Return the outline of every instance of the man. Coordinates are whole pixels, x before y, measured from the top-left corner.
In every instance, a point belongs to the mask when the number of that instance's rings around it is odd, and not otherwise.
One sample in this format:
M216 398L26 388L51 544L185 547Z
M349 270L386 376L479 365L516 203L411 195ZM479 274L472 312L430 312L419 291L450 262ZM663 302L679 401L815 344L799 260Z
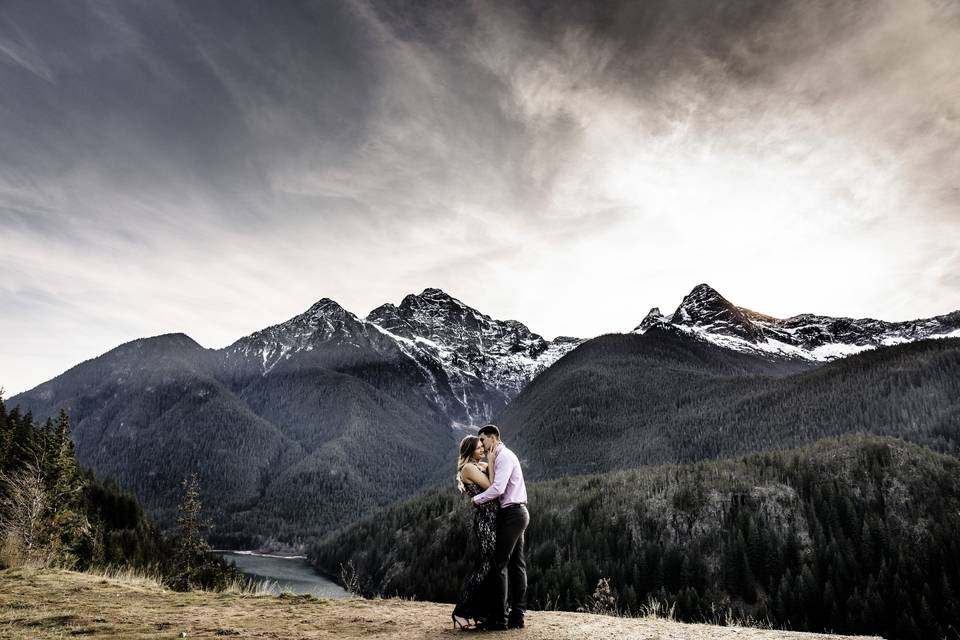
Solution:
M494 561L495 583L498 590L496 602L503 601L502 609L498 607L494 614L477 627L484 630L498 630L524 627L524 615L527 581L524 554L524 533L529 523L530 517L527 508L527 494L518 457L501 442L499 428L489 423L477 432L486 451L494 454L494 481L488 489L473 498L473 502L478 505L494 500L499 500L499 509L497 519L497 536Z

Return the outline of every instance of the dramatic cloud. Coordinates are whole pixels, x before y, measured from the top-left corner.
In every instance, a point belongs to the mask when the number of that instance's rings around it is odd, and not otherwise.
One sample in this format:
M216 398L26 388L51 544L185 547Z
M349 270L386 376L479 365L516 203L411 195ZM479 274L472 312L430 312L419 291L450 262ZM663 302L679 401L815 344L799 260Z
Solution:
M357 313L437 285L491 315L520 319L542 334L589 335L632 328L652 305L670 309L693 285L706 280L736 302L781 317L802 312L907 319L960 309L960 4L951 0L543 2L119 2L5 3L0 22L0 215L4 244L0 260L0 384L19 392L127 339L181 330L208 346L221 346L248 332L296 314L326 295Z

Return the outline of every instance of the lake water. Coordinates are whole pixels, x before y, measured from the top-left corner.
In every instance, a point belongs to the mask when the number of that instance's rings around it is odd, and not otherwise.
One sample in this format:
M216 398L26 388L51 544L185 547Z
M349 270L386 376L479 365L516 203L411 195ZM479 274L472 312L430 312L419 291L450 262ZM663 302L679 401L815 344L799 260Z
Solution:
M256 554L243 551L215 551L225 559L234 563L241 572L259 581L269 581L269 589L276 594L287 591L299 594L309 594L324 598L349 598L349 594L340 586L318 572L302 556L290 557Z

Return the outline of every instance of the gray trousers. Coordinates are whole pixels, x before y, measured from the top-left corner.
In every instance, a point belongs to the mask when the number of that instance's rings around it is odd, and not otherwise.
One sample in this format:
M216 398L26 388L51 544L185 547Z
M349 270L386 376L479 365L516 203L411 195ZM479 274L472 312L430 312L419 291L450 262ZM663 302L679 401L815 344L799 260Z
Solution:
M526 605L527 576L524 556L525 550L525 538L524 533L530 521L529 513L525 505L513 505L499 510L497 520L497 535L494 562L494 582L498 590L499 601L502 601L503 620L505 620L509 611L511 618L522 618Z

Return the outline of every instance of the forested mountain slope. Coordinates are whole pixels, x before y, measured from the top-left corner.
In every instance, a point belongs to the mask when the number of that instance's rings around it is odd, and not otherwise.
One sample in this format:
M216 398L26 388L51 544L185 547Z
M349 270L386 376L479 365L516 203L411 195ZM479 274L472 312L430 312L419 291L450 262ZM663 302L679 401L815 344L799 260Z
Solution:
M504 411L498 420L505 438L526 463L529 477L543 478L635 467L642 464L721 458L757 451L795 446L843 433L862 432L899 436L947 452L960 452L960 339L928 340L869 351L817 367L804 361L773 360L725 349L672 330L654 327L642 335L609 335L586 342L531 383Z
M652 599L673 610L680 621L711 619L718 610L769 621L777 628L879 635L897 639L939 638L960 625L960 600L955 596L960 574L960 461L896 439L868 436L847 436L799 449L750 455L741 459L654 467L528 484L532 520L527 535L530 606L575 609L593 592L600 578L609 578L619 608L635 612ZM453 484L396 506L324 539L310 557L321 568L336 573L343 564L355 569L366 592L452 602L473 561L472 508Z
M11 399L42 417L65 407L75 419L74 435L80 460L135 493L162 524L172 524L180 481L194 471L199 474L202 492L215 524L212 540L221 545L257 546L273 539L295 543L298 537L348 522L401 496L404 487L423 485L453 445L446 424L409 406L417 399L399 399L386 382L384 391L365 381L371 370L355 375L305 363L298 367L281 367L272 377L257 376L238 390L232 390L213 351L205 350L182 333L131 342L74 368L34 390ZM410 464L383 468L383 443ZM356 374L361 365L355 360L340 358L339 362Z

